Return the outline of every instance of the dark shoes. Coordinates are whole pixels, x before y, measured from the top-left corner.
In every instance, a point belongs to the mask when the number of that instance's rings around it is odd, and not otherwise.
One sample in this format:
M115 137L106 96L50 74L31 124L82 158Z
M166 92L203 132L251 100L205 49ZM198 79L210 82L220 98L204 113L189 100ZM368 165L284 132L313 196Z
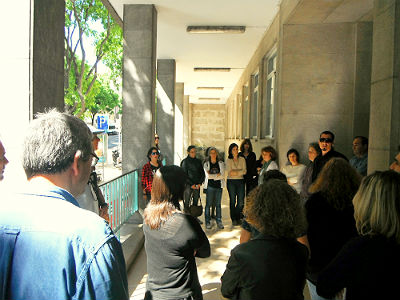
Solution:
M233 226L240 226L242 222L240 221L242 220L233 220L232 223Z
M218 229L224 229L224 227L222 223L220 222L218 222L217 225Z
M205 224L206 229L211 229L212 227L210 223L206 223L206 226Z

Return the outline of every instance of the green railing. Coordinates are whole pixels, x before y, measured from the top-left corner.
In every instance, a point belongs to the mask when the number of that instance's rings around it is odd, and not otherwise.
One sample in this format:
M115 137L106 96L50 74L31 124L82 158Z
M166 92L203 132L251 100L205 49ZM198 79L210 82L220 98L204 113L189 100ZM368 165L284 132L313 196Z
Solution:
M109 207L110 225L114 232L117 233L120 229L123 223L126 222L133 213L138 210L138 193L139 189L138 174L139 170L137 169L104 183L99 186Z

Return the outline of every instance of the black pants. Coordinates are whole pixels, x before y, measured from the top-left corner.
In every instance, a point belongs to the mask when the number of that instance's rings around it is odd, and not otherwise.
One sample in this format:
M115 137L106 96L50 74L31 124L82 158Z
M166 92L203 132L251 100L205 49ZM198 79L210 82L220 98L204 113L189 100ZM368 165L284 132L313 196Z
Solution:
M198 200L200 196L200 189L192 189L190 185L186 185L184 193L184 211L185 213L189 213L189 207L191 204L191 197L193 197L193 205L197 205L198 204Z

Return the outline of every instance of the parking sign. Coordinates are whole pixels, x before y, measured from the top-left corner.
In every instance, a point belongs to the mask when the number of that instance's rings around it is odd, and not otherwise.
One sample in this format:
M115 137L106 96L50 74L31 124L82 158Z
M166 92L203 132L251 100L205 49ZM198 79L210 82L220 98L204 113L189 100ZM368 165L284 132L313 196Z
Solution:
M109 120L108 115L98 115L97 118L97 127L98 129L107 130L109 129Z

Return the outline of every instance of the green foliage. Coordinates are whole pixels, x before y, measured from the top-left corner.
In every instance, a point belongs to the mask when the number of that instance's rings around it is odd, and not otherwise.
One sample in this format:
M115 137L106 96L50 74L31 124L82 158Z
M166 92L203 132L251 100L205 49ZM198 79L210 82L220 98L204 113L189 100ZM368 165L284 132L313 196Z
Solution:
M100 0L65 0L65 65L64 84L65 90L64 97L67 110L82 118L83 118L89 109L92 116L95 111L102 112L108 112L113 110L116 106L120 106L120 100L117 93L121 86L122 62L122 30L118 25L111 17L109 13ZM102 77L99 81L98 69L98 65L101 60L109 69L108 76ZM87 60L87 50L95 48L95 61L90 64ZM92 47L88 47L89 42L93 43ZM111 86L117 91L112 91Z

